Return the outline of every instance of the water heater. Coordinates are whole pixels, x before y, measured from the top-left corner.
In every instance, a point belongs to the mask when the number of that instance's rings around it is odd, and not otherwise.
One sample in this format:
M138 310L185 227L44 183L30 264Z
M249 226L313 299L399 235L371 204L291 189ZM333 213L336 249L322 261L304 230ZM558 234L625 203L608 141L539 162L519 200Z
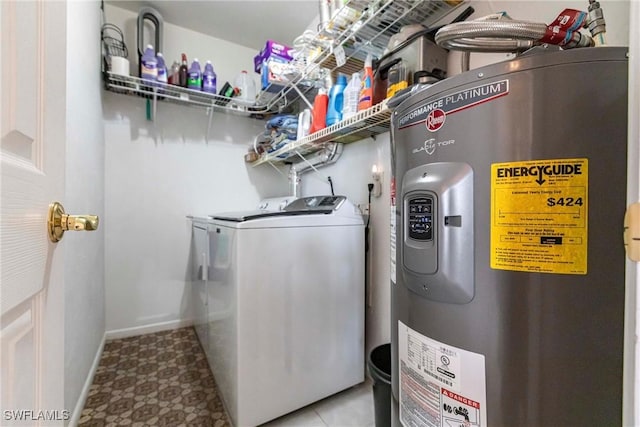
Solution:
M626 196L627 139L627 48L602 47L559 51L537 48L512 60L467 72L415 92L396 108L392 116L392 160L396 190L392 197L392 263L391 274L392 316L393 424L407 426L601 426L622 424L623 338L625 256L622 238Z

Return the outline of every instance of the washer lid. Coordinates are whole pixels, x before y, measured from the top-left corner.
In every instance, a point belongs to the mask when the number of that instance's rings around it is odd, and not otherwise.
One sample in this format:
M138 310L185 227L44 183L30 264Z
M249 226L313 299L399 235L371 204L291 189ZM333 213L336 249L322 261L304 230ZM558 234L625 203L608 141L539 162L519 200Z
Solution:
M237 222L244 222L262 218L288 216L305 215L315 215L330 214L339 210L347 199L343 196L313 196L297 199L292 202L281 211L267 211L263 210L234 212L221 213L210 215L211 219Z
M272 217L294 216L301 215L331 214L334 210L330 209L320 209L308 210L305 209L301 210L269 211L259 210L255 211L233 212L221 213L209 216L215 220L219 220L235 222L244 222L263 218Z

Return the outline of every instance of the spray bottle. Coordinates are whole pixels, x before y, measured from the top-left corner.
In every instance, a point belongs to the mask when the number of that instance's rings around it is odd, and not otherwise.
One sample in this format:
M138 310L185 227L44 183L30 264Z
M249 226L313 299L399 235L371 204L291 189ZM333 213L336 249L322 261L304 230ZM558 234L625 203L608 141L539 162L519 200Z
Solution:
M361 84L360 96L358 106L358 111L364 110L371 107L373 104L373 77L372 62L372 58L369 53L366 58L363 76Z

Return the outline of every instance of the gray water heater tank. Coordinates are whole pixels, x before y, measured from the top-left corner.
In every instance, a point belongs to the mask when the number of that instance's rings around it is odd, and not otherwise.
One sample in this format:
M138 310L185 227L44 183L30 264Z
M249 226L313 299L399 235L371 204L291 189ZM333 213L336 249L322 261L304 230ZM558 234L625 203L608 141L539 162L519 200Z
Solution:
M609 426L622 425L624 284L625 260L622 236L626 197L627 153L627 48L603 47L550 52L540 48L511 60L458 75L415 93L395 109L392 118L392 164L397 191L392 200L396 210L392 220L392 320L393 424L408 426Z

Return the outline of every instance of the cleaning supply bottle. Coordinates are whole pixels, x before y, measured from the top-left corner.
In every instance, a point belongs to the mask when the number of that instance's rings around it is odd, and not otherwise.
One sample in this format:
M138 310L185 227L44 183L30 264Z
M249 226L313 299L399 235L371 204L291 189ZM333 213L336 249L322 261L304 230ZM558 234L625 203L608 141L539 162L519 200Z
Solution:
M309 130L309 134L314 133L326 127L326 120L327 110L329 98L325 90L321 88L316 96L314 102L312 114L312 122Z
M352 74L351 80L349 82L344 92L344 103L342 117L343 120L351 117L357 114L360 94L361 85L361 81L360 74L356 72Z
M166 85L168 83L167 68L167 64L165 64L164 60L164 56L161 55L163 54L159 52L156 56L156 60L158 61L158 82L162 83Z
M335 85L332 86L330 90L326 119L326 125L330 126L342 120L342 114L344 102L344 91L347 85L346 75L339 74Z
M140 78L144 80L153 81L153 82L157 81L158 73L157 67L158 63L152 44L147 46L140 60Z
M189 89L200 90L202 89L202 73L201 69L200 64L197 58L195 58L191 65L189 69L187 81L187 86Z
M212 65L211 61L207 61L204 70L203 74L202 89L205 92L215 94L217 90L216 86L217 82L217 77Z
M300 112L298 118L298 124L296 140L299 140L305 137L309 134L309 130L311 125L311 110L307 108Z
M255 102L256 94L256 90L255 81L249 76L247 71L243 70L236 78L234 82L234 88L236 91L236 98L246 104L253 105Z
M171 67L171 69L168 76L168 82L169 84L179 86L179 75L180 65L181 64L176 61L174 61Z
M168 81L166 64L165 63L162 53L158 52L156 56L157 62L157 80L159 88L158 89L158 93L161 94L165 93L163 86L166 86ZM159 98L161 100L165 98L161 95Z
M187 87L188 79L188 65L187 58L186 54L182 53L181 58L182 56L182 62L179 69L179 74L178 78L179 86L183 87Z
M372 62L372 58L369 53L366 58L365 63L364 71L362 80L359 100L358 107L358 111L364 110L371 107L373 104L373 77Z
M158 52L156 56L157 62L157 81L161 83L167 84L168 82L167 69L162 53Z

